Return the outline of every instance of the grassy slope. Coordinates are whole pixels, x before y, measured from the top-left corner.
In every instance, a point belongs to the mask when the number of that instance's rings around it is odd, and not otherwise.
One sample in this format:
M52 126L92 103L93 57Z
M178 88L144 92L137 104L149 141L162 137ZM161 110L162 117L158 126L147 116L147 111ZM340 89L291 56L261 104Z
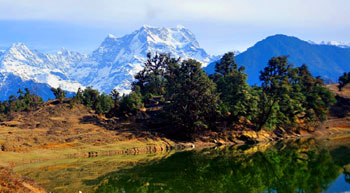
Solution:
M128 155L126 154L110 156L105 156L89 158L76 158L55 160L19 166L14 168L14 171L18 174L34 179L36 183L43 187L48 191L57 192L73 193L81 191L84 192L88 192L92 191L96 184L91 182L97 181L98 178L112 172L119 171L117 170L130 168L136 165L159 160L167 157L173 153L171 152L161 152L163 153Z
M70 157L85 156L89 156L89 152L110 153L119 153L123 150L127 150L127 153L137 153L137 151L154 151L158 149L173 145L173 142L164 138L157 137L145 132L138 132L137 125L126 123L117 123L118 129L113 131L108 125L103 123L104 117L98 117L81 105L77 105L71 109L68 104L58 104L54 101L50 101L42 108L37 111L29 113L17 113L13 115L13 120L9 121L0 122L0 147L4 150L0 152L0 165L8 166L39 161Z
M338 102L330 108L329 113L329 115L326 121L322 123L321 127L316 130L315 135L325 136L331 139L333 139L350 138L350 85L343 88L342 92L338 90L338 84L331 84L326 86L330 89L337 97Z

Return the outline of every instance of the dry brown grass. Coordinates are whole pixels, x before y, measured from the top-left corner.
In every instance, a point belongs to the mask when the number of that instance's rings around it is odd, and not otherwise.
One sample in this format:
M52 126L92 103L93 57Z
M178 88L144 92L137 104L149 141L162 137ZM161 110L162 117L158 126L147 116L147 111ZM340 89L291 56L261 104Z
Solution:
M169 145L172 141L157 137L150 133L139 130L140 126L131 122L124 122L120 123L112 122L108 119L102 116L98 116L81 105L76 105L71 109L68 103L59 104L55 101L50 101L37 111L17 113L13 115L13 119L1 122L0 127L0 164L11 165L10 161L16 164L38 160L43 160L67 157L71 155L83 155L91 151L98 152L119 150L145 147L149 146L150 143L155 146L164 146Z
M342 91L339 91L338 86L340 84L330 84L326 86L328 87L327 88L331 90L334 94L345 98L350 98L350 85L346 85L346 86L342 88Z

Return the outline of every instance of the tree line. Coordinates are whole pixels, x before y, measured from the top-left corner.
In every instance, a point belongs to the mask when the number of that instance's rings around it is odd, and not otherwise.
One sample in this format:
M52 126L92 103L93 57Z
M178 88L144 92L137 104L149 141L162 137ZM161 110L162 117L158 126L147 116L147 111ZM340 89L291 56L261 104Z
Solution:
M287 56L274 57L270 59L267 65L260 73L261 85L248 86L244 66L238 65L235 60L234 53L228 52L215 64L215 73L209 76L203 70L200 62L192 59L184 60L173 58L168 54L148 54L143 69L135 75L135 80L132 84L132 89L131 93L121 96L115 89L108 95L90 87L79 89L70 102L71 106L78 103L86 106L94 110L99 114L103 114L110 117L129 117L137 114L141 108L148 104L156 97L160 98L159 102L162 106L162 119L170 124L181 135L188 137L193 137L207 130L218 130L223 123L228 129L232 129L239 125L243 128L249 128L259 131L263 129L270 130L278 129L293 130L301 126L306 127L325 120L329 107L336 102L335 97L325 86L324 81L319 77L313 77L306 65L295 67L289 62ZM13 99L1 104L0 113L8 112L12 110L17 111L28 106L24 105L19 108L12 108L14 101L22 101L24 96L20 95L18 99ZM56 97L61 103L65 97L65 92L61 89L51 89ZM30 105L36 104L30 101Z
M287 56L274 57L269 60L268 64L260 73L261 86L249 86L247 82L247 76L244 72L245 68L235 63L234 53L230 52L225 54L215 66L215 74L208 76L201 67L201 63L191 59L182 61L171 57L167 54L157 54L152 58L150 54L143 70L136 75L132 93L141 96L143 102L147 102L154 96L162 96L167 103L165 110L172 125L187 135L197 134L205 130L216 130L219 122L225 122L231 128L238 124L260 131L262 129L273 130L279 128L292 130L301 125L305 127L316 123L325 120L329 107L336 102L332 93L326 88L323 80L319 77L313 77L307 66L295 67L289 62Z
M15 95L10 95L8 100L1 102L0 100L0 118L1 118L7 115L12 112L30 111L38 109L44 102L41 97L31 93L29 89L27 88L26 87L24 93L20 88L17 92L17 96Z

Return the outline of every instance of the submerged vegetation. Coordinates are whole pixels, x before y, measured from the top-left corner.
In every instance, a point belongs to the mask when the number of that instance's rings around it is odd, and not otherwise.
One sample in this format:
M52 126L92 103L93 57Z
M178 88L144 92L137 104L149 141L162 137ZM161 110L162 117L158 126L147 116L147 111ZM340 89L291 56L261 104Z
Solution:
M201 67L201 63L191 59L183 60L171 58L169 54L147 54L148 58L144 65L144 69L135 75L135 81L132 85L132 92L121 96L115 89L108 95L92 88L88 87L83 90L79 89L75 96L68 101L73 108L75 104L82 104L100 114L109 117L128 118L137 116L142 112L146 112L148 107L157 107L156 113L152 113L152 119L160 120L165 125L167 130L171 130L173 134L183 137L192 139L206 131L223 131L222 125L225 125L224 129L248 129L257 131L264 130L273 130L294 131L300 128L314 127L321 121L326 119L329 107L336 102L335 97L325 86L324 81L319 77L313 77L306 65L295 67L289 63L287 56L273 57L268 64L260 74L261 85L248 86L244 66L239 66L235 61L233 52L228 52L216 64L215 69L216 73L208 76ZM19 97L11 96L8 101L0 103L0 114L6 115L12 112L33 110L39 107L43 102L39 96L32 95L27 88L25 93L19 90ZM59 88L52 90L56 98L60 103L64 102L66 93Z

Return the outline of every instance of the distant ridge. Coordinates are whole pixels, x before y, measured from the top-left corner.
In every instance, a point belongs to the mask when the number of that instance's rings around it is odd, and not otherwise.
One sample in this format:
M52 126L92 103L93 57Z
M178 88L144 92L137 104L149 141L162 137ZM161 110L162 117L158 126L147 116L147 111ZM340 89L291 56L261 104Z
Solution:
M342 48L337 46L312 44L306 41L301 40L295 37L278 34L279 35L270 36L261 41L257 42L256 44L240 54L236 58L236 62L240 65L244 65L246 68L246 72L248 75L248 81L251 85L259 83L259 73L267 64L269 59L275 56L279 56L284 55L289 56L289 61L297 66L304 64L307 65L314 76L322 76L327 81L336 82L339 76L345 72L350 72L350 48ZM214 73L215 66L215 62L204 68L209 74Z

